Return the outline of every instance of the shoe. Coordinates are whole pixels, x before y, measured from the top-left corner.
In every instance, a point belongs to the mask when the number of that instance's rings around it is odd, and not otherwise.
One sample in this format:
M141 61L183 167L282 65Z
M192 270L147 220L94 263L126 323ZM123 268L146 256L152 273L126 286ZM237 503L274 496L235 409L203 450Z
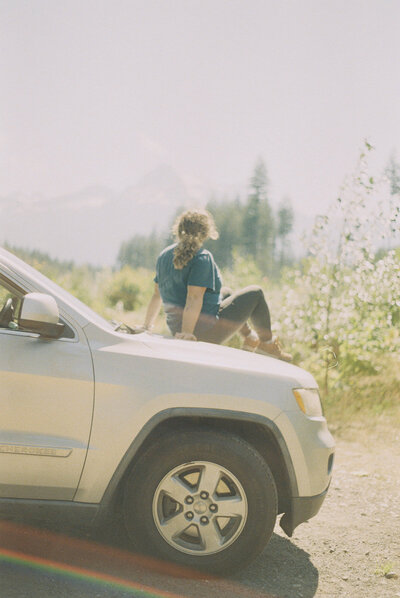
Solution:
M242 350L253 352L256 350L260 343L260 339L255 331L251 330L249 334L244 338L244 341L242 346Z
M261 341L257 347L256 352L262 354L270 356L290 363L293 359L292 355L283 351L277 337L273 337L271 341Z

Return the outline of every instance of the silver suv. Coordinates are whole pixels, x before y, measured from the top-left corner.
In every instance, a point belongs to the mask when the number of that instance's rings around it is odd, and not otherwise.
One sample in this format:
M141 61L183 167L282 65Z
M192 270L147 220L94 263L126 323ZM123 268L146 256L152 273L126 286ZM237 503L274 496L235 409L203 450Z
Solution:
M89 518L98 518L111 511L121 511L129 536L147 552L177 563L214 572L225 572L245 565L261 551L272 534L278 513L281 527L290 536L297 525L318 513L330 483L335 445L321 409L317 384L312 376L300 368L272 358L212 344L188 342L113 326L64 290L7 251L0 249L0 509L11 504L14 509L39 506L49 515L53 511L84 513Z

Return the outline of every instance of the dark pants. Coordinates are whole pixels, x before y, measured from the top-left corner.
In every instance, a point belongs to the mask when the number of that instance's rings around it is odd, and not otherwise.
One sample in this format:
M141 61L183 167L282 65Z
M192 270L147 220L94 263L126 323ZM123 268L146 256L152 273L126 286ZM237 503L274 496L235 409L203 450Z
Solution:
M246 324L249 319L261 340L269 341L272 337L271 330L270 312L262 289L257 285L247 287L236 292L233 292L228 289L222 289L222 296L223 298L219 308L218 319L213 326L197 335L198 340L220 344L237 332L241 332L244 336L250 332L250 328Z

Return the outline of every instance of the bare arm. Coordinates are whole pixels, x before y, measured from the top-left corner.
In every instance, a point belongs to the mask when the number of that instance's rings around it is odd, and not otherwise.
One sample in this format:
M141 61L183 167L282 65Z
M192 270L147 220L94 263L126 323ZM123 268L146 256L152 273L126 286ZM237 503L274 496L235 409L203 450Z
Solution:
M162 301L161 298L158 285L159 284L155 283L154 290L152 297L148 305L144 324L144 328L150 330L153 326L154 322L158 315L160 310Z
M195 328L202 308L204 295L207 287L201 287L189 285L187 289L187 294L186 303L183 312L181 333L176 333L175 337L189 340L196 340L196 339L193 333Z

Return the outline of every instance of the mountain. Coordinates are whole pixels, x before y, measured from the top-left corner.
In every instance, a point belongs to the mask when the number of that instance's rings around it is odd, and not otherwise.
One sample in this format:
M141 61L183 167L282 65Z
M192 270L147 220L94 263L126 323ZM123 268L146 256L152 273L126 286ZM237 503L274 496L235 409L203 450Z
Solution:
M73 260L80 264L86 262L96 265L114 265L121 242L138 233L148 234L155 229L160 230L167 229L173 216L179 207L184 207L204 205L207 200L207 191L198 184L194 185L180 177L174 169L166 165L161 165L133 185L120 192L103 187L93 187L85 189L75 194L50 198L39 197L35 198L17 195L0 198L0 243L7 241L10 245L39 249L61 259Z

